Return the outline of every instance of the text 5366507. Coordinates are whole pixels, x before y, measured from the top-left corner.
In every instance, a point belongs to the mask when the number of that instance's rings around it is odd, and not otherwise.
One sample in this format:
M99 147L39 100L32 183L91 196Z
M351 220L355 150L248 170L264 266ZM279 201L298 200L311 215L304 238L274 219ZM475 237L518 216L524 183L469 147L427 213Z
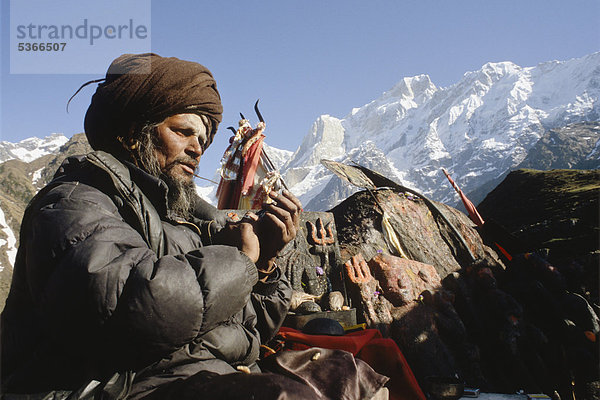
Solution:
M32 51L37 52L64 51L67 43L65 42L43 42L39 43L35 42L19 42L17 46L18 51L28 51L26 52Z

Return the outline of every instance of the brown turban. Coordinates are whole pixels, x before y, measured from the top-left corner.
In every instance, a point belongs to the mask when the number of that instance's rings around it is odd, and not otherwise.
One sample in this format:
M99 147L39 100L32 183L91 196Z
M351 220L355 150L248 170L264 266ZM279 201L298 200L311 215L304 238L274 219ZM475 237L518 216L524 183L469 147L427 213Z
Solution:
M134 131L149 123L159 123L169 116L184 113L193 113L209 117L212 126L208 136L208 145L212 140L222 116L222 105L215 81L210 71L205 67L197 63L178 59L174 57L166 58L150 53L144 54L124 54L113 61L108 70L104 81L99 84L85 116L85 133L92 148L113 153L120 150L121 144L117 141L117 137L128 139Z

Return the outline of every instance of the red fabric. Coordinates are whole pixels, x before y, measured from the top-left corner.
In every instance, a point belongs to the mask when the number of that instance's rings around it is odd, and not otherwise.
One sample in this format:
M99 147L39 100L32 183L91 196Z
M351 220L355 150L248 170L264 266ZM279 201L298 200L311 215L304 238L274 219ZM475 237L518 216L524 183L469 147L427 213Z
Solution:
M261 134L261 137L252 144L241 163L241 168L235 180L227 180L221 179L217 191L218 204L217 209L240 209L239 204L241 197L251 189L254 183L254 178L258 165L262 151L262 147L265 136Z
M494 244L502 253L508 260L508 261L512 261L512 259L513 257L500 245L496 242L494 242Z
M484 221L474 205L459 188L459 195L461 198L465 207L469 214L470 219L479 227L483 227Z
M442 169L443 172L452 186L459 195L468 213L471 220L479 227L483 226L484 222L481 216L474 205L466 196L458 186L453 180L448 173L443 167Z
M477 226L481 228L484 224L484 220L478 212L475 206L467 197L452 179L446 170L442 168L443 172L455 190L459 195L468 213L470 218ZM512 256L498 243L494 242L495 245L502 254L510 261L512 260Z
M232 192L235 186L235 181L228 181L221 178L217 191L218 204L217 207L219 209L237 209L237 205L232 207L233 201L233 197Z
M390 400L425 400L426 398L403 355L394 341L388 338L383 338L379 330L371 329L349 333L343 336L311 335L304 334L292 328L282 327L278 334L285 339L286 348L294 350L301 350L313 347L319 347L331 349L339 349L347 351L368 364L378 373L388 376L390 380L387 386L390 392Z
M387 386L390 392L390 400L402 400L406 399L425 400L426 398L401 351L393 340L388 338L374 338L363 347L357 356L367 363L378 373L388 376L390 380Z
M242 186L241 191L242 195L246 195L252 187L254 183L254 177L260 160L260 156L262 152L262 147L265 136L261 134L261 137L249 148L243 163L242 176Z
M241 185L239 182L239 175L238 178L234 180L227 180L221 179L217 190L218 204L217 209L239 209L239 201L241 197Z
M356 356L365 345L374 338L382 338L381 333L375 329L370 329L349 333L343 336L313 335L305 334L295 329L287 327L281 327L279 333L286 341L286 347L295 350L303 350L312 347L319 347L344 350L349 352Z

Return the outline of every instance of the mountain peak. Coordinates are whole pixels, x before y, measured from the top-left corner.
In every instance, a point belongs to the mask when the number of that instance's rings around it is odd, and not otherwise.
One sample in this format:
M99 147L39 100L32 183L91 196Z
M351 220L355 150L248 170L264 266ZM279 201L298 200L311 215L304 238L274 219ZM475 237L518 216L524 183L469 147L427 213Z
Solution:
M335 159L345 154L344 143L344 130L340 120L329 115L321 115L313 124L310 131L305 137L301 145L292 156L288 163L285 167L288 168L312 166L319 165L322 158Z
M435 85L431 81L428 75L421 74L413 77L406 77L401 80L388 91L384 93L381 99L386 99L397 98L411 100L422 100L430 97L437 89ZM415 102L419 104L419 101Z
M489 74L493 73L501 76L512 73L516 73L520 72L523 68L510 61L505 61L501 62L487 62L482 66L481 70Z
M525 69L509 61L505 61L503 62L489 62L484 64L479 70L473 71L469 71L464 74L463 79L459 84L473 85L473 82L478 82L486 86L490 86L506 77L518 75Z

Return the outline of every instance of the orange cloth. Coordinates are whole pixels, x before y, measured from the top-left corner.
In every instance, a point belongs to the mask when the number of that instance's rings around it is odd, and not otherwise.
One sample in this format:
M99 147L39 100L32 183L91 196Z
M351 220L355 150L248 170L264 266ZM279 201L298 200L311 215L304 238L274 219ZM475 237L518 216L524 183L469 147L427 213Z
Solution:
M425 400L426 398L401 351L392 339L382 337L381 333L375 329L370 329L349 333L343 336L309 335L292 328L282 327L278 333L285 341L287 349L296 350L301 350L313 347L319 347L331 349L339 349L347 351L368 364L378 373L388 376L390 380L387 386L390 392L390 400Z

